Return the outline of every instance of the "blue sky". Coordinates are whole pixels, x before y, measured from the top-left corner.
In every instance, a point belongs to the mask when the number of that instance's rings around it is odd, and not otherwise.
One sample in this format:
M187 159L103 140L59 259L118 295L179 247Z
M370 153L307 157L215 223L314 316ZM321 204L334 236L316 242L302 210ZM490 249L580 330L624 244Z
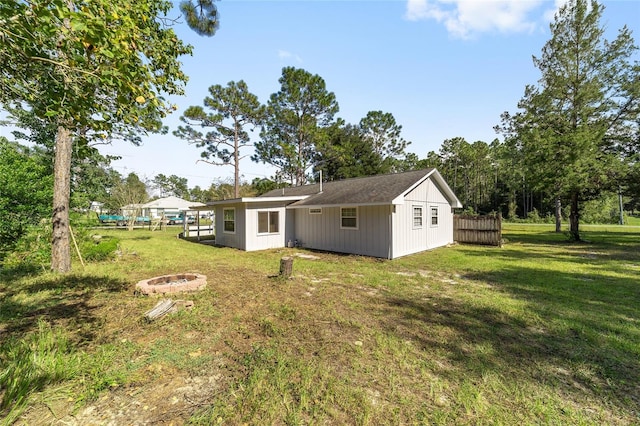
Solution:
M183 24L177 29L179 36L195 47L193 57L183 57L184 69L190 78L185 96L173 98L179 110L165 121L172 131L177 126L180 114L189 105L201 105L209 86L243 79L262 102L266 103L270 94L279 90L278 80L284 66L300 67L323 78L329 91L333 91L340 106L339 116L354 125L371 110L391 112L403 129L402 137L412 142L408 150L423 159L429 151L437 151L444 140L460 136L471 142L479 140L490 142L498 136L493 130L504 110L514 111L526 84L535 83L539 75L532 62L532 55L539 55L542 47L549 38L549 22L559 3L551 0L498 0L280 1L223 0L216 3L220 14L220 28L213 38L198 37ZM135 172L142 178L150 179L159 173L187 177L190 187L198 185L204 188L216 179L229 179L234 172L231 166L214 166L199 162L199 149L170 134L148 137L141 148L118 142L103 148L101 152L123 156L112 165L121 173ZM603 20L610 40L625 23L632 29L636 44L640 44L640 0L602 1L606 8ZM245 181L272 175L275 170L246 158L240 165Z

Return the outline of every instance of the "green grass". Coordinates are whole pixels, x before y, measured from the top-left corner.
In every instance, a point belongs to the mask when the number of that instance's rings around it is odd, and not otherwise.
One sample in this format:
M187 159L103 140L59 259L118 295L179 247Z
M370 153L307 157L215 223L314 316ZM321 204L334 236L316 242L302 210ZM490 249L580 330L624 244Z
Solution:
M626 216L625 219L625 224L631 226L640 226L640 216L636 216Z
M289 249L249 253L180 241L170 232L101 230L120 240L120 255L111 260L76 268L71 276L5 271L0 276L0 335L6 336L0 355L0 379L8 381L24 377L46 377L20 381L11 392L0 391L1 397L22 407L1 412L30 425L82 418L83 408L93 406L101 412L122 410L123 401L137 401L141 420L199 424L577 424L634 424L640 422L640 247L640 228L583 226L584 243L572 243L546 225L505 224L503 248L457 245L391 261ZM178 272L199 272L208 276L207 290L182 297L194 300L195 308L146 324L141 315L158 300L133 296L133 285L142 278ZM299 252L317 255L318 259L295 258L293 279L276 279L280 257ZM46 368L20 360L34 353L52 354ZM184 383L205 383L191 391ZM131 413L120 421L135 422Z

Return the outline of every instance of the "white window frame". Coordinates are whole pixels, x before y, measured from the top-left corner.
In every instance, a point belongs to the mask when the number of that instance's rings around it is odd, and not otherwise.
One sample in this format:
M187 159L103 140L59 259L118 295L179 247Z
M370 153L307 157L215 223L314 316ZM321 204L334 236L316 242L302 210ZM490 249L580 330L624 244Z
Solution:
M280 234L280 212L276 210L261 210L257 212L257 235L275 235ZM267 232L260 232L260 216L261 212L263 214L267 214ZM271 220L272 218L272 214L275 214L277 217L277 224L278 228L275 232L271 232L271 228L272 224Z
M359 228L359 209L356 205L356 207L340 207L340 229L351 230L358 230ZM354 227L350 226L344 226L343 223L343 219L353 219L351 218L355 218L355 225ZM344 216L342 212L346 209L350 209L348 210L354 209L355 211L355 215L353 216Z
M223 233L230 234L235 234L236 232L236 226L237 222L236 215L236 211L235 207L231 207L229 208L223 208L222 223L223 221ZM230 231L226 230L225 223L227 222L225 216L225 212L227 211L232 211L233 213L233 231Z
M322 208L309 208L309 214L314 215L321 215L322 213Z
M422 229L424 224L424 210L423 206L419 205L413 205L412 208L412 228L415 229ZM416 215L416 210L419 209L420 213L419 215ZM416 219L417 219L419 218L420 223L416 225Z
M437 206L430 206L430 226L433 227L438 227L439 225L439 207ZM435 210L435 214L434 216L434 212ZM434 224L434 220L435 218L435 222Z

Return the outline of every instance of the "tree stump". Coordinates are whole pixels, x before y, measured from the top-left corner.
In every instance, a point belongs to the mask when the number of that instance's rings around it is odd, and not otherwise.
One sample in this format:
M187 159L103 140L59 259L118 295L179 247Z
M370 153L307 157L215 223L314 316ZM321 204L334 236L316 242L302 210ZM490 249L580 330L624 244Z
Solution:
M288 278L292 275L293 261L293 257L283 257L280 261L280 267L279 276L282 278Z

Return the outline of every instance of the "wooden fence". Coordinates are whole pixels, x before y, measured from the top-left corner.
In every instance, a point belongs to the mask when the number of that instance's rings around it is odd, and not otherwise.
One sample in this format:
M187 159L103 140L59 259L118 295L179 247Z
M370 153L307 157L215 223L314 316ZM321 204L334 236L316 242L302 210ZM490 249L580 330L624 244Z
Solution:
M485 245L502 246L501 224L502 220L500 214L497 215L487 215L483 216L467 215L454 215L454 241L462 243Z

